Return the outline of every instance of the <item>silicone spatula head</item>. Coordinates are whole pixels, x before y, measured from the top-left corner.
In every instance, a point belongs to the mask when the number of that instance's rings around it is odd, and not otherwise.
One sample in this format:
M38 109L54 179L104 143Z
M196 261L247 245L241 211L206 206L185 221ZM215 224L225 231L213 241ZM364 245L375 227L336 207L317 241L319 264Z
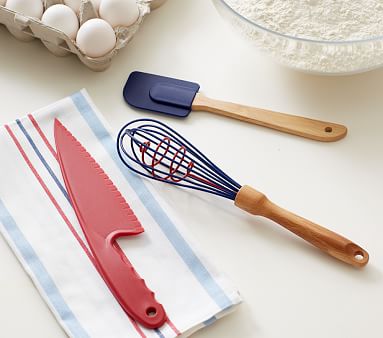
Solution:
M191 111L192 104L196 94L199 90L200 86L196 83L176 79L142 72L135 71L131 73L125 85L123 92L124 98L127 103L135 108L147 110L185 118Z

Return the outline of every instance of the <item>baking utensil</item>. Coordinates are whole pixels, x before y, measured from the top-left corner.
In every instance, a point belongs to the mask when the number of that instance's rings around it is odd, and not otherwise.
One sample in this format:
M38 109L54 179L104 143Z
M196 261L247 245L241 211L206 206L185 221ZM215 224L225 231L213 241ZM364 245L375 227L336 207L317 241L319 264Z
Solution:
M102 169L86 150L75 138L56 118L54 128L54 134L59 162L66 187L72 204L95 260L97 268L110 289L127 314L144 326L150 328L158 328L166 322L167 317L162 305L155 300L154 294L146 285L144 280L138 275L133 266L123 252L116 241L119 237L135 235L142 233L144 229L127 203L124 198Z
M152 119L139 119L126 124L119 133L117 141L117 151L122 161L128 168L141 175L146 177L171 184L203 191L233 200L236 206L254 215L258 215L271 219L328 254L348 264L358 267L362 267L366 265L369 259L368 253L359 246L349 240L334 232L290 212L274 204L262 193L247 185L242 186L225 173L188 141L174 130L163 123Z
M199 92L200 86L196 83L136 71L131 73L125 85L123 92L124 97L127 103L136 108L163 113L179 117L186 117L192 111L205 111L229 117L295 135L319 141L330 142L339 140L346 136L347 132L347 128L342 125L272 111L211 99Z

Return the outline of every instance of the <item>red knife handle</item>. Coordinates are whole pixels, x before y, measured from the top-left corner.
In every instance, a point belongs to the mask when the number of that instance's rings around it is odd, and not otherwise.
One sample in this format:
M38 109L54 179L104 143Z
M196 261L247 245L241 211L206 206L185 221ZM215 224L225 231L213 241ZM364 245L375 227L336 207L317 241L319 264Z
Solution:
M116 231L111 234L105 239L94 232L88 234L88 242L96 261L98 270L107 284L109 288L126 313L139 323L148 328L152 329L160 327L167 321L167 316L162 305L155 300L154 293L146 286L145 282L138 274L130 262L121 249L116 241L117 238L124 236L132 235L132 231L127 230L125 231Z

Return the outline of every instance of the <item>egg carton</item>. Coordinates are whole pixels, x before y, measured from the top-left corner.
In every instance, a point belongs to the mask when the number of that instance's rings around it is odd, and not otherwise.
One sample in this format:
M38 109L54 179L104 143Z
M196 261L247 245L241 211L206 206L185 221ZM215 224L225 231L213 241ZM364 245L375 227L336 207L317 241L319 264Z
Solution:
M24 16L7 8L0 6L0 24L4 24L12 35L22 41L30 41L36 38L41 40L48 50L57 56L65 56L71 53L76 54L80 61L89 68L94 71L102 71L106 69L110 66L113 57L117 54L119 50L125 47L137 32L145 17L149 14L151 10L156 8L163 4L166 0L137 0L140 14L136 22L132 25L128 27L116 27L115 30L117 41L115 48L107 54L101 57L93 58L86 55L77 47L76 42L60 31L44 24L40 20ZM93 8L91 0L82 0L79 16L80 25L90 19L98 17L97 11ZM56 4L63 4L62 0L44 0L44 9Z

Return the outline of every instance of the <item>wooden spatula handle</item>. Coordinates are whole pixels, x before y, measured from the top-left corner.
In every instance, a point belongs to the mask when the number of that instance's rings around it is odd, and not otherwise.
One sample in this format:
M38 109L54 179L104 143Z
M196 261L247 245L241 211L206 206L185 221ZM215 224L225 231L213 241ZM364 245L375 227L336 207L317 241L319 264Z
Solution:
M259 125L291 134L319 141L330 142L339 140L346 136L348 130L345 126L333 123L316 120L298 116L275 112L269 110L250 107L238 104L211 99L198 92L192 104L192 110L197 111L205 111Z
M356 267L362 267L366 265L369 259L369 255L364 249L340 235L323 227L294 214L274 204L262 193L248 186L243 186L239 191L235 200L235 205L244 210L252 214L262 216L271 219L328 254L344 262L352 265Z

